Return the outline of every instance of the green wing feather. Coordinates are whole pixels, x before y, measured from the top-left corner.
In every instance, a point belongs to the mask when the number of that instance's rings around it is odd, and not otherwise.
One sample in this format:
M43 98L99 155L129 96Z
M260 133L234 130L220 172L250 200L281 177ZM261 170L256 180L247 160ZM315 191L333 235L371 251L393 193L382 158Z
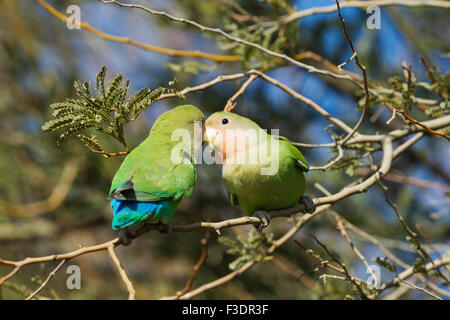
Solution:
M178 148L182 161L172 161L172 154L179 142L172 139L173 133L178 129L188 130L191 136L190 142L194 142L194 124L199 121L204 122L204 115L199 109L191 105L182 105L160 115L153 125L148 137L126 157L113 179L109 195L110 199L139 201L148 202L168 199L178 201L184 196L188 196L192 194L196 177L195 167L190 155L183 151L183 148Z
M295 164L298 166L301 171L306 172L309 170L309 166L306 161L306 160L302 154L296 147L291 144L287 138L280 136L274 136L280 140L280 148L283 148L287 153L290 158L294 160Z
M110 199L144 201L157 201L167 199L177 200L184 196L189 196L193 191L196 175L195 168L191 161L185 160L181 163L177 164L172 161L170 157L172 148L170 144L162 145L151 141L144 143L133 150L127 157L120 167L113 180L109 197Z

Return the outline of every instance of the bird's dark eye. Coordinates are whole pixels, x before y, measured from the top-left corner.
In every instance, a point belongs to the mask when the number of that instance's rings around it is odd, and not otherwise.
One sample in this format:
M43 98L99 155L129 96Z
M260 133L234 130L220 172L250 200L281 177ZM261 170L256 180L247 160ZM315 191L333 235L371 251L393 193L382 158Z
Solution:
M230 122L229 121L227 118L223 118L225 119L222 119L222 124L225 125Z

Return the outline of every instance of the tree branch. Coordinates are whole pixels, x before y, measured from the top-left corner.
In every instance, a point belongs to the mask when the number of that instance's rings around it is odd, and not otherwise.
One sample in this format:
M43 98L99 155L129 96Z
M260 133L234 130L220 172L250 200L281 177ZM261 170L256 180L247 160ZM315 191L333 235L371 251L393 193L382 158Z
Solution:
M41 286L29 295L25 300L30 300L34 297L45 287L52 277L54 277L56 273L62 266L62 265L67 261L63 259L57 266L48 276L45 281L41 284Z
M202 25L196 22L184 18L180 18L162 11L153 10L142 5L121 3L121 2L113 0L97 0L107 4L114 4L123 7L139 9L144 11L152 15L161 16L175 22L183 23L194 27L198 29L202 32L206 32L218 35L233 42L251 47L263 52L271 56L282 59L306 70L312 73L330 76L330 77L338 79L346 79L355 82L352 77L346 74L340 74L331 72L327 70L319 69L307 64L298 61L282 53L275 52L259 44L248 41L231 35L219 28L213 28Z
M85 30L105 40L126 44L141 48L145 50L161 53L172 56L178 56L200 58L217 62L235 62L240 60L237 56L228 56L211 54L198 51L188 51L165 48L143 43L124 37L116 36L105 33L93 27L85 22L80 22L80 27ZM36 0L37 3L50 13L59 19L67 23L73 23L70 19L43 0Z
M110 244L107 248L109 254L112 260L115 265L117 270L129 293L129 295L128 299L131 300L135 300L135 290L132 283L128 277L117 256L114 251L114 245Z
M417 271L416 271L414 266L411 266L389 282L382 285L380 289L380 293L381 292L396 285L414 275ZM450 264L450 256L447 256L429 263L424 266L424 270L428 272L434 269Z
M450 3L447 1L419 0L376 0L374 1L346 1L341 4L341 8L360 8L365 9L371 6L390 6L394 5L403 6L417 7L424 6L446 8L450 8ZM307 9L308 10L297 11L287 16L282 19L282 23L286 24L291 22L295 20L303 18L307 16L325 13L331 13L338 10L337 5L331 5L329 6L315 7Z
M236 106L236 102L235 101L239 96L243 94L246 89L250 84L250 83L254 81L258 76L254 74L252 74L245 82L242 86L227 102L226 106L224 107L224 111L229 112L231 112L234 108Z
M357 66L361 69L363 76L363 83L365 95L365 100L363 110L360 118L354 128L348 134L340 143L343 145L350 140L352 136L356 133L364 121L368 111L369 107L369 101L370 97L369 92L367 75L366 68L360 63L358 55L353 45L353 43L346 29L345 21L341 14L340 6L339 4L339 0L336 0L336 3L338 11L338 15L341 21L344 34L348 42L353 53L352 57L346 62L338 67L339 69L350 61L354 59Z

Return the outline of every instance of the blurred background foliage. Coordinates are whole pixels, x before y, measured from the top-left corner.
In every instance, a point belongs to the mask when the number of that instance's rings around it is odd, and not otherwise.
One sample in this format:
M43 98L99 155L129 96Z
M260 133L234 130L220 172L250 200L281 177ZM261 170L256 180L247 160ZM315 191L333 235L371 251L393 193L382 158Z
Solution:
M75 250L79 244L86 246L106 241L117 236L110 226L112 215L106 196L113 176L124 157L107 158L91 152L76 139L69 139L57 147L58 133L42 133L41 126L52 118L50 104L75 97L74 80L95 82L95 76L102 66L108 66L106 77L110 81L118 72L130 81L131 94L148 85L152 89L167 87L175 77L177 89L202 83L220 74L230 74L250 68L261 68L277 79L314 101L351 126L358 120L357 102L362 96L349 82L320 77L268 57L255 50L237 46L188 26L147 15L142 12L93 1L52 1L53 5L63 13L70 4L80 5L82 20L105 32L168 48L237 55L245 61L219 64L200 59L173 57L103 40L83 30L72 30L32 0L6 0L1 2L0 19L0 245L0 257L12 260ZM174 0L167 1L150 0L136 2L194 20L207 26L220 27L228 32L292 57L310 50L337 65L352 56L336 13L315 15L290 23L273 33L254 27L255 22L245 18L254 17L263 22L275 21L293 10L332 4L328 1L255 1L222 0L206 1ZM449 12L442 9L390 7L381 9L381 30L366 29L366 12L359 9L343 9L348 29L371 80L386 83L389 76L403 77L402 62L411 63L413 72L420 81L427 81L426 70L418 59L422 56L444 73L449 69ZM409 225L421 224L442 253L450 247L449 201L450 167L448 142L441 138L426 137L394 162L391 172L438 183L424 188L409 184L386 181L391 196ZM293 299L346 298L352 290L345 282L330 279L325 283L318 278L321 272L310 272L316 262L292 240L277 251L275 259L260 263L234 281L202 294L199 298L224 299ZM118 247L117 252L135 286L138 298L144 299L172 295L183 287L201 252L200 242L204 231L165 236L153 231L137 239L131 247ZM280 90L257 79L238 101L236 112L251 118L265 128L279 128L281 134L294 141L309 143L331 143L326 120ZM123 299L126 293L106 252L99 252L76 258L64 266L41 294L50 298L77 299ZM381 240L400 257L411 264L418 257L405 240L406 234L385 202L382 191L375 186L366 193L353 196L337 204L334 209L354 224ZM195 194L183 201L172 220L175 225L201 221L216 221L240 216L239 209L229 205L217 165L199 165ZM223 108L227 101L241 85L241 81L221 83L207 90L187 95L185 100L175 98L155 103L124 129L126 144L131 149L144 139L157 116L174 106L187 103L200 107L206 115ZM367 280L369 274L337 230L335 218L323 213L304 227L294 238L306 247L321 251L310 235L315 235L344 261L354 275ZM208 244L208 258L194 282L194 287L227 274L234 257L226 252L229 248L217 240L217 234L211 234ZM37 286L55 266L47 264L27 267L0 289L3 299L23 298L24 292ZM353 179L344 169L307 173L308 196L322 195L313 185L318 182L334 193ZM374 105L362 130L369 133L380 132L404 125L399 116L387 126L391 112ZM67 290L65 268L71 264L80 265L82 272L82 290ZM304 154L310 165L322 165L334 156L325 149L303 149ZM356 244L368 259L384 256L380 250L352 234ZM287 219L275 219L265 231L279 237L293 223ZM107 151L121 151L124 147L107 135L96 136ZM245 236L253 227L246 226L221 231L227 237ZM420 291L409 291L401 298L426 298ZM436 94L421 90L416 93L425 98L436 98ZM412 114L420 121L429 117L415 109ZM394 276L382 268L383 282ZM359 69L352 63L344 68L359 74ZM9 268L0 265L0 275L6 274ZM304 60L314 66L316 61Z

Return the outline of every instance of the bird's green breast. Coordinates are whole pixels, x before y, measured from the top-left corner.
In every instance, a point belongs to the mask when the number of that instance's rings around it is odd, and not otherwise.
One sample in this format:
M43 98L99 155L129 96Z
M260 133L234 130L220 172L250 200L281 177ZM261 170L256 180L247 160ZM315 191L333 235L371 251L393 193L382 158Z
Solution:
M297 204L301 196L305 191L305 177L292 158L280 154L278 170L274 174L268 175L261 174L262 165L258 164L224 164L222 173L226 187L229 193L234 194L238 197L238 201L241 208L246 215L251 215L257 210L273 210L291 207Z

